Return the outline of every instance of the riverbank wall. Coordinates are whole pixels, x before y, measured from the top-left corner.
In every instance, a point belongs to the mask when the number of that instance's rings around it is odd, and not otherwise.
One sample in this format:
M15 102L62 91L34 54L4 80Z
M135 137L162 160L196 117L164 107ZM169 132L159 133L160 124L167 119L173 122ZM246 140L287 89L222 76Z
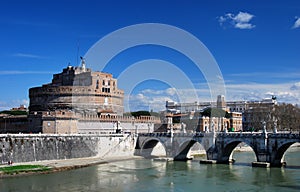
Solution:
M0 134L0 164L5 164L10 161L17 163L20 162L28 162L48 160L70 159L74 158L95 157L101 158L99 159L121 157L133 157L136 140L137 137L133 134L99 134L95 135L89 134L21 134Z

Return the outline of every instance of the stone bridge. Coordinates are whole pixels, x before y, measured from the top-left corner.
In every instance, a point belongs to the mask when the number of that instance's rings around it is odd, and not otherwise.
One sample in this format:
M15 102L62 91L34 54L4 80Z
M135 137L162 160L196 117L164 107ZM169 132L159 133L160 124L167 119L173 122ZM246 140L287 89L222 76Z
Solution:
M253 150L256 156L256 160L258 164L264 164L268 166L282 166L284 162L283 161L284 154L289 147L293 144L300 141L300 135L293 133L287 133L247 132L211 132L209 133L196 133L192 134L182 133L153 133L139 134L135 149L135 155L146 157L150 157L154 147L155 147L159 141L165 149L167 157L176 160L187 160L187 155L191 147L197 142L203 146L206 152L207 160L215 161L217 163L228 163L232 161L231 156L234 149L239 144L243 142L250 146Z

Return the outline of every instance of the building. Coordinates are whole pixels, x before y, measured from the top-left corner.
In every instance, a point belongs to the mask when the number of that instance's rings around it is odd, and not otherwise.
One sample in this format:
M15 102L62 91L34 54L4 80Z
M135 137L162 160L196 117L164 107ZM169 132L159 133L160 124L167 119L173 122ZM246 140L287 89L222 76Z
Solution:
M242 113L247 110L258 107L259 106L263 106L267 107L268 106L272 106L277 105L277 101L275 96L271 97L273 98L266 98L261 100L247 101L228 101L227 104L227 109L231 112L242 112Z
M221 95L219 95L217 99L217 102L202 102L184 103L180 103L172 101L166 101L166 111L173 113L183 113L200 111L206 108L210 107L215 108L215 107L220 108L229 112L239 112L243 113L246 110L257 107L262 105L265 106L277 105L277 102L276 97L268 98L260 100L252 101L225 101L225 97Z
M77 113L99 115L106 113L122 115L124 111L123 101L124 95L124 91L118 88L117 84L117 80L113 78L112 74L100 72L94 72L87 68L83 59L81 65L82 66L78 67L67 66L61 73L53 75L52 83L42 85L41 87L29 88L29 94L30 102L29 109L30 113L38 111L70 110L71 110Z
M10 109L10 111L27 111L28 110L26 106L24 105L20 105L19 107L15 107Z
M178 103L171 101L166 101L166 113L168 117L172 118L172 127L180 127L176 130L182 130L181 125L176 125L176 123L182 123L186 124L187 131L198 131L202 132L223 131L242 131L242 113L240 112L229 111L224 96L219 95L216 102L205 102L183 103ZM210 111L208 115L207 110ZM167 123L170 124L170 122Z
M153 132L155 123L160 123L160 118L151 116L129 117L123 116L124 108L123 103L124 91L118 88L117 83L117 79L113 78L112 74L94 71L86 67L85 61L82 59L80 67L69 66L60 73L54 74L51 83L45 84L39 87L29 88L29 95L30 102L29 107L29 114L21 116L7 115L0 116L0 133L43 133L66 134L82 133L87 134L114 133L125 132L129 133L149 132ZM19 110L28 110L23 106L11 110Z
M28 115L24 115L0 114L0 133L43 133L66 134L82 133L87 134L113 133L126 132L136 133L143 132L153 132L155 124L161 122L159 117L148 116L132 117L123 116L124 108L123 103L124 95L124 91L118 88L117 79L113 78L112 74L97 71L95 72L87 67L83 58L80 67L69 66L60 73L54 74L51 83L45 84L39 87L34 87L29 89L29 96L30 102ZM19 111L27 112L25 105L20 107L11 109L12 112Z
M230 113L231 117L227 120L216 120L206 119L209 117L201 117L199 130L202 131L208 130L212 130L211 124L209 124L214 122L214 125L221 125L221 129L214 129L217 130L222 130L225 125L229 128L234 128L235 131L240 130L249 130L256 126L257 128L262 124L263 118L277 103L276 97L274 96L271 98L263 99L259 101L226 101L224 96L219 95L216 102L205 102L183 103L179 103L171 101L166 101L166 111L173 114L177 114L188 113L192 114L196 112L200 112L208 108L217 108L222 109ZM269 124L273 124L270 121ZM259 118L256 117L263 117Z
M0 133L21 133L19 132L26 133L30 133L29 126L29 122L27 116L28 115L19 115L15 116L7 115L0 114Z

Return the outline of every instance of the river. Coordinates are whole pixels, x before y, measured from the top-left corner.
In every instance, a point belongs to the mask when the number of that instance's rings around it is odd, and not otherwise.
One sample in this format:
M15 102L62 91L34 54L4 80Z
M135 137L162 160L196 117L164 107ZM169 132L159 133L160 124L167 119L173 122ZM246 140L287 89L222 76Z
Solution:
M35 191L50 192L59 191L68 192L81 191L85 192L90 191L114 191L112 192L125 191L135 192L148 191L175 191L232 191L300 191L300 149L288 151L286 154L286 161L288 166L284 168L255 168L251 167L251 162L254 161L254 152L234 152L233 156L236 160L236 164L228 165L221 164L213 165L200 164L198 160L194 160L186 162L165 162L146 159L130 160L98 165L74 170L60 172L56 173L7 178L0 179L0 192L28 191Z

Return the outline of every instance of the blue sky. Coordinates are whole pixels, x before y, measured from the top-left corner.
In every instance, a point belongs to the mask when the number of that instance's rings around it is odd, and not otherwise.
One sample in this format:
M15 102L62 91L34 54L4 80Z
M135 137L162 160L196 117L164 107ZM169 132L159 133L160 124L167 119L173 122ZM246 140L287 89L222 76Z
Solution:
M7 109L23 104L28 104L28 88L51 82L53 73L59 73L69 63L74 66L78 65L78 56L84 55L99 39L114 31L127 26L144 23L160 23L174 26L189 32L200 40L209 50L214 57L223 75L226 87L226 100L249 100L265 98L275 94L280 102L300 103L300 2L293 0L278 1L274 0L234 0L222 1L218 0L192 1L88 1L72 0L50 1L22 1L6 0L1 2L0 22L1 26L0 35L0 85L2 89L0 96L0 110ZM199 95L199 100L207 100L209 94L207 85L203 76L196 69L190 60L176 51L160 46L149 45L131 48L121 53L111 60L104 70L117 77L129 66L139 61L147 59L156 59L165 60L172 63L183 70L197 88ZM132 110L149 109L159 110L163 109L166 100L177 99L175 89L161 82L148 80L136 86L130 96ZM195 98L186 98L194 103Z

